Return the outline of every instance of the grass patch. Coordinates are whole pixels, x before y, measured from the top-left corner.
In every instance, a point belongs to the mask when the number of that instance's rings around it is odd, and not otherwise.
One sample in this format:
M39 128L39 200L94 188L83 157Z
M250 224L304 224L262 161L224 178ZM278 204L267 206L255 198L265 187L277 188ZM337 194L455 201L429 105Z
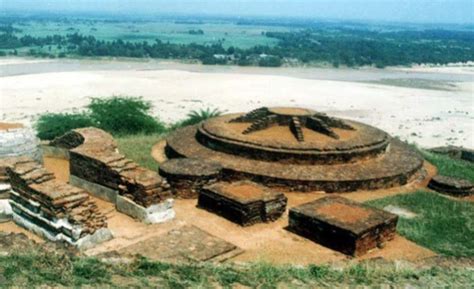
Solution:
M436 252L444 255L460 257L474 257L474 223L474 204L470 202L460 201L447 198L434 193L420 191L412 194L400 195L385 198L367 202L370 205L380 208L382 208L388 205L393 205L405 208L419 215L412 219L399 218L397 229L400 234L413 241Z
M149 135L141 134L139 135L131 135L119 136L115 138L117 142L119 150L122 153L128 158L134 161L140 165L149 169L156 171L158 167L158 163L155 161L151 155L151 150L154 145L164 136L160 134L151 134Z
M436 166L438 170L438 174L446 176L455 177L465 179L474 182L474 164L467 161L454 159L446 155L438 154L429 152L424 150L420 150L421 153L426 160Z
M434 266L420 267L390 263L364 263L352 265L339 269L324 265L295 266L287 265L278 266L266 263L240 264L242 265L205 263L199 264L170 264L151 261L142 257L131 263L105 263L96 258L86 257L66 257L62 255L39 251L32 252L22 251L6 256L0 256L0 279L2 288L18 287L23 288L39 287L40 285L74 287L103 288L235 288L242 285L251 288L324 288L345 287L352 285L378 285L383 284L400 286L407 285L427 287L444 284L462 287L472 283L474 278L472 272L467 268L460 266L449 268L442 268Z

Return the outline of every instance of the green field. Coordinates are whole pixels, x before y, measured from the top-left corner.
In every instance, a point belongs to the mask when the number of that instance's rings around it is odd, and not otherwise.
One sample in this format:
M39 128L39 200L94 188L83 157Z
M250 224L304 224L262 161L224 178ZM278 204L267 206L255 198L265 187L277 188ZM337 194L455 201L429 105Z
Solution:
M61 21L52 21L27 21L13 24L14 28L21 30L18 35L29 35L35 37L45 37L51 35L64 35L76 33L87 35L91 35L100 40L112 41L120 39L124 41L135 42L144 42L142 41L154 42L156 38L164 42L168 42L180 44L188 44L192 43L203 44L218 44L220 41L225 48L232 46L246 49L258 45L266 45L271 46L276 44L278 40L264 36L261 32L274 31L289 31L289 28L281 27L276 27L237 25L231 22L210 22L191 24L183 24L168 20L144 22L114 22L85 20ZM204 34L198 35L189 34L190 30L203 30Z

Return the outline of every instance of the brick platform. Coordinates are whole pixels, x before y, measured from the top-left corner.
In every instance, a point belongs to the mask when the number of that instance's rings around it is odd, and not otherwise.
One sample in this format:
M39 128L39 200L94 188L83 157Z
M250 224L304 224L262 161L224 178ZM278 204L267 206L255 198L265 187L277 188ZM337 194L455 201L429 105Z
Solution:
M181 158L169 160L161 164L159 168L159 174L163 177L165 177L170 186L170 190L175 197L186 199L193 198L197 198L199 190L205 185L209 185L216 182L220 176L222 168L218 163L210 162L203 159Z
M198 201L198 206L218 214L226 218L243 226L251 225L260 222L264 222L273 221L279 218L284 212L286 208L287 200L286 196L282 193L275 192L268 189L255 183L246 181L232 183L220 182L203 188L200 193Z
M346 254L355 256L359 256L374 248L379 247L385 242L393 239L396 231L396 226L398 219L396 215L377 209L366 206L338 196L329 196L299 206L291 209L289 213L289 229L294 232L317 242L323 245Z
M429 188L441 193L459 197L469 196L474 194L474 184L468 180L439 175L435 175L430 181L428 185Z

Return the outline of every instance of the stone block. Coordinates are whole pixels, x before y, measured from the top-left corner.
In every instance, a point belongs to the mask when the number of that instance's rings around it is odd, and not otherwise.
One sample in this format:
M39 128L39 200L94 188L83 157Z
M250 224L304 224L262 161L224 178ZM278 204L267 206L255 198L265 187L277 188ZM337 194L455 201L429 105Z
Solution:
M174 201L172 199L168 199L161 203L152 205L152 206L146 208L137 204L131 200L126 197L118 195L116 199L116 209L120 212L137 219L145 223L149 224L158 223L162 223L170 220L175 217L175 213L173 209L173 205Z
M398 220L398 216L388 212L370 207L338 196L329 196L299 206L291 209L289 213L289 230L315 241L325 246L349 255L359 256L374 248L382 246L386 242L394 238L396 231L396 225Z
M198 205L200 207L216 213L226 218L243 226L246 226L261 222L267 222L276 220L283 214L286 209L287 199L283 193L273 191L265 187L249 181L241 181L232 183L224 182L220 182L203 188L199 194Z

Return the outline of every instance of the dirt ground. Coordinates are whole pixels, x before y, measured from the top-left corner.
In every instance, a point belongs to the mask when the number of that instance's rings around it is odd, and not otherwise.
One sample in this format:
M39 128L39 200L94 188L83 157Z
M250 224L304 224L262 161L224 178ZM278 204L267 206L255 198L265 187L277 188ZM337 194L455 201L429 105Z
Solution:
M111 203L96 199L99 208L108 218L108 224L114 235L113 239L87 251L87 255L94 255L113 250L117 250L158 235L164 234L174 228L188 224L193 225L215 236L223 239L243 249L243 253L229 260L232 261L266 261L279 264L306 264L310 263L319 264L344 260L352 258L287 231L288 217L287 211L277 222L255 225L248 227L242 227L207 211L196 207L197 200L176 200L175 204L176 218L169 222L162 224L146 225L116 211ZM387 243L383 249L375 249L358 259L364 259L382 257L389 260L402 259L413 261L435 256L433 252L397 235L393 241ZM365 201L402 193L410 193L425 185L426 180L415 183L411 183L401 188L375 191L365 191L341 194L343 196L356 201ZM44 164L46 168L54 173L58 179L67 181L69 172L67 160L46 158ZM325 194L321 192L313 192L309 193L287 193L289 208L323 197ZM17 226L11 222L0 224L0 231L13 232L22 232L38 241L37 236ZM428 163L425 167L431 176L436 171Z

